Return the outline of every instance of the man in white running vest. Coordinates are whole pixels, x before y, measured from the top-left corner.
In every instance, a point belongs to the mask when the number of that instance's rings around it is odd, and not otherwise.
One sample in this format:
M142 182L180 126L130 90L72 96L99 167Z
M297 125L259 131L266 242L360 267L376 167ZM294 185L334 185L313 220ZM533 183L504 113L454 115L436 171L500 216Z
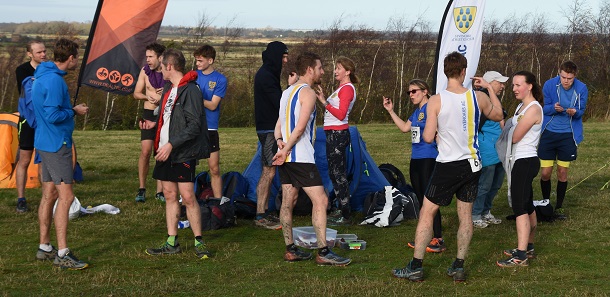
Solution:
M435 168L426 192L416 231L414 257L405 268L394 269L393 274L397 277L417 281L423 281L423 260L426 247L432 236L433 219L440 206L450 205L454 194L457 198L457 209L459 220L459 227L457 235L457 257L447 272L448 276L453 277L454 281L466 281L466 276L463 265L472 236L473 228L471 217L472 205L477 195L478 181L480 175L481 165L477 139L480 113L484 113L489 120L499 121L503 118L502 107L491 85L480 77L473 77L475 86L480 86L489 90L490 96L464 87L467 64L466 58L457 51L447 55L444 60L444 72L448 79L447 89L441 91L429 99L427 110L427 120L423 135L423 140L429 143L436 139L439 151Z

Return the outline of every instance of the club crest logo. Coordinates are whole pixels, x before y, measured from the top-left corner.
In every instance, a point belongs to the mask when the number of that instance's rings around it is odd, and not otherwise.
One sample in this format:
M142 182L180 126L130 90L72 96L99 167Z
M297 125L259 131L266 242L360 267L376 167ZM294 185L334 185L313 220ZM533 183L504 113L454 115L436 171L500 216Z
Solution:
M211 81L207 83L209 84L208 85L209 89L214 89L216 85L216 82Z
M423 112L420 112L418 115L418 121L422 121L424 119L425 115Z
M474 22L476 17L477 7L475 6L465 6L463 7L454 8L453 17L454 15L454 22L457 29L461 32L465 34L472 26Z

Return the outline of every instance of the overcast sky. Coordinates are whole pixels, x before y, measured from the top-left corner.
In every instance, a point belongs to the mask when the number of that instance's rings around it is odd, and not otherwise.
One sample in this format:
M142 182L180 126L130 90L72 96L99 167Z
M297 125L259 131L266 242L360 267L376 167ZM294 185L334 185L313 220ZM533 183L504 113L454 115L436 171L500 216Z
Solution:
M438 30L441 18L448 0L380 0L376 1L366 0L337 1L327 0L290 1L274 0L169 0L163 25L195 26L199 14L204 14L213 20L212 25L219 27L226 26L231 19L235 18L234 26L249 28L260 28L269 27L285 29L325 29L341 18L342 27L348 27L352 25L363 25L381 30L386 29L389 18L403 18L407 20L414 20L418 18L429 21L434 30ZM0 22L55 21L73 21L84 22L92 20L98 0L34 0L26 1L0 0ZM529 12L545 14L548 20L560 27L565 24L563 15L568 6L573 5L574 0L486 0L485 17L503 20L513 15L520 16ZM601 2L610 0L579 0L587 5L596 15Z

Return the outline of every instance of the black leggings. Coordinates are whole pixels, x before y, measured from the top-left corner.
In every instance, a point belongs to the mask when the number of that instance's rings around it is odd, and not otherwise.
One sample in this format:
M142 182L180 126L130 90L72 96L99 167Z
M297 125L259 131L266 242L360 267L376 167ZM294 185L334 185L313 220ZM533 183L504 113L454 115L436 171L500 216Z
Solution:
M411 184L418 199L421 208L423 204L424 196L429 182L435 167L436 161L434 158L427 158L423 159L411 159L409 172ZM440 209L435 216L433 222L434 238L442 238L441 216Z
M349 182L347 178L346 165L346 150L351 140L349 129L345 130L325 130L326 140L326 152L329 176L333 185L336 198L339 202L341 211L344 218L350 218L350 203Z
M511 184L510 186L513 212L516 217L525 214L532 214L535 210L533 203L533 193L532 182L537 175L540 168L540 161L538 157L530 157L516 160L511 171Z

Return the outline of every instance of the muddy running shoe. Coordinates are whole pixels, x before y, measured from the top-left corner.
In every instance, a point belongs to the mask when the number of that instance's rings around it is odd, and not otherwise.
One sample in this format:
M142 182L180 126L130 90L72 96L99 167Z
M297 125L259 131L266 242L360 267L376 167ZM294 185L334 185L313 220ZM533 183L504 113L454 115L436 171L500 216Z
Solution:
M136 196L135 201L138 202L142 202L142 203L146 201L145 196L146 191L143 189L139 189L138 194Z
M300 249L295 247L293 250L286 250L284 255L283 257L285 261L292 262L306 260L308 260L312 258L312 253L306 252Z
M342 216L338 217L340 218L330 218L327 220L327 224L331 226L350 226L352 223L350 219L345 218Z
M280 218L275 215L271 213L267 213L265 217L270 221L276 223L280 223Z
M36 254L36 259L41 261L50 260L54 260L57 255L58 250L53 246L51 246L52 248L53 249L49 252L43 250L39 248Z
M196 256L200 259L206 259L211 258L212 254L211 253L207 248L206 244L202 242L201 243L201 244L196 245L195 248L195 252Z
M442 238L433 238L429 244L426 248L426 252L431 253L438 253L442 252L446 250L446 247Z
M493 225L501 224L502 222L502 220L497 218L492 214L490 213L488 213L482 216L482 220L486 222L488 224L495 224Z
M254 222L256 226L263 227L272 230L279 230L282 228L280 223L278 222L274 222L268 219L266 218L268 217L264 217L258 220L255 219Z
M316 263L321 266L325 265L338 266L346 266L350 264L352 260L348 258L342 257L338 255L331 251L326 255L322 257L319 253L316 257Z
M524 267L529 265L529 260L527 257L524 259L519 259L515 256L511 256L511 257L505 260L496 262L497 266L502 267L515 267L522 266Z
M54 260L53 265L58 268L70 270L80 270L84 269L88 267L88 264L84 262L79 260L70 250L64 257L60 257L57 254Z
M452 264L447 270L447 274L450 278L451 276L455 282L462 282L466 281L466 274L464 268L454 268Z
M418 268L416 269L412 269L411 267L411 263L413 262L409 262L409 263L406 267L393 269L392 272L393 276L397 277L398 278L404 278L414 282L420 282L424 281L424 276L423 267Z
M16 211L19 213L24 213L28 211L27 202L24 200L18 200L16 208Z
M164 196L163 192L158 192L157 194L156 192L155 199L160 201L162 202L165 202L166 200Z
M507 256L511 256L516 257L517 255L517 248L513 248L515 249L505 250L504 249L503 254ZM531 249L526 251L527 258L531 259L536 258L536 255L534 249Z
M333 219L337 219L341 217L343 217L342 213L340 209L335 209L337 210L332 211L327 215L327 219L329 220Z
M181 249L179 243L174 246L170 245L169 243L165 242L161 247L157 248L149 248L145 250L145 253L149 255L157 255L172 254L176 254L181 253Z

